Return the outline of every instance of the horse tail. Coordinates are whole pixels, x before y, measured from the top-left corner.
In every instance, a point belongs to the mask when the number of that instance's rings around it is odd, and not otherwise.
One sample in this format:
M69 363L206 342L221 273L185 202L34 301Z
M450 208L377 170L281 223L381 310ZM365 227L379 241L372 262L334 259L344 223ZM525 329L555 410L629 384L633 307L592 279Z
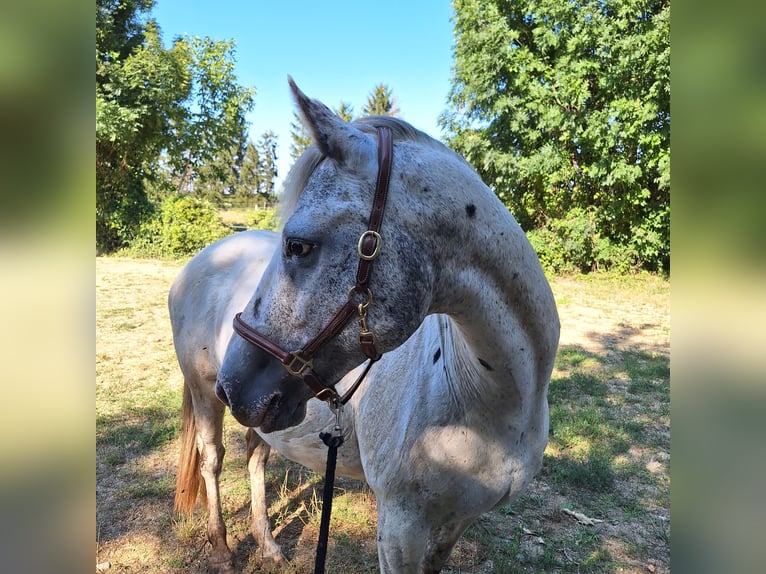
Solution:
M190 514L199 495L204 504L206 500L206 491L200 468L200 456L196 438L196 425L192 398L189 385L185 379L182 404L182 416L181 449L177 471L174 510L178 513Z

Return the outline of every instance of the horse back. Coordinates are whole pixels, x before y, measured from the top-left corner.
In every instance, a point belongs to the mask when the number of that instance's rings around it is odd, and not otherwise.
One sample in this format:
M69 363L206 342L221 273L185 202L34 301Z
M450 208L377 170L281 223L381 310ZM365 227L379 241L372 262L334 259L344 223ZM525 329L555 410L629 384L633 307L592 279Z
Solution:
M180 366L185 376L215 376L232 333L232 321L235 314L244 308L255 289L279 241L279 234L270 231L254 230L234 234L209 245L192 258L182 269L171 286L168 298L168 306L175 348Z

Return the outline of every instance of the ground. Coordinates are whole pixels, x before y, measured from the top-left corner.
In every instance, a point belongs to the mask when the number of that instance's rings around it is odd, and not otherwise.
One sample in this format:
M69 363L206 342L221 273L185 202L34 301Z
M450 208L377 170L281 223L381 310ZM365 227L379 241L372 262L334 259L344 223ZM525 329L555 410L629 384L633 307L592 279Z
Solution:
M542 470L522 498L479 519L458 542L445 572L478 574L524 572L669 572L670 518L669 281L652 276L616 277L598 275L551 279L562 322L560 350L550 389L551 435ZM207 552L202 511L190 517L173 516L172 503L180 421L181 376L175 361L166 306L167 290L181 266L177 263L113 258L96 258L97 305L97 462L97 572L205 573ZM284 572L311 572L321 504L321 477L275 455L268 467L270 514L276 537L291 562ZM374 495L360 482L338 479L327 565L330 572L377 572ZM248 528L249 497L243 430L229 415L224 429L227 451L221 483L225 516L238 570L248 573L265 571Z

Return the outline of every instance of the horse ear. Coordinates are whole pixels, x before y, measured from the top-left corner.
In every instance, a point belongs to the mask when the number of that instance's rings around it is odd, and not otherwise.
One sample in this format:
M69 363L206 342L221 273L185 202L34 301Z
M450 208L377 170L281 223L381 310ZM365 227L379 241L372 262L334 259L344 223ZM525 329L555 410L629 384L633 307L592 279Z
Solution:
M307 97L297 86L292 78L288 75L288 81L301 115L304 126L310 130L312 137L322 154L342 163L346 163L352 156L358 155L360 151L370 149L371 138L342 119L321 102Z

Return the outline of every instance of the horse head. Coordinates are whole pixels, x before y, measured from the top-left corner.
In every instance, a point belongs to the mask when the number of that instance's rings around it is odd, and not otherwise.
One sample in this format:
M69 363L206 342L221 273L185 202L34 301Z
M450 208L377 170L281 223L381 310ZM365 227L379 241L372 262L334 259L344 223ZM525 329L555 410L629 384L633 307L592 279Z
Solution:
M240 423L269 432L299 424L305 416L307 401L317 393L304 383L306 372L330 387L367 358L359 330L367 331L377 353L384 353L402 344L418 327L430 309L437 271L432 261L441 239L426 231L434 218L422 209L423 189L434 182L423 182L434 175L417 150L442 146L403 122L371 117L349 125L321 103L305 96L290 79L292 91L305 124L312 134L313 144L292 168L283 192L285 215L281 247L275 252L254 294L235 322L241 326L231 338L216 383L216 393ZM371 209L379 200L381 169L378 129L381 125L392 134L394 156L383 205L384 211L375 235L370 229ZM310 359L302 355L307 343L328 330L333 331L311 350ZM360 259L369 258L368 280L359 286Z

